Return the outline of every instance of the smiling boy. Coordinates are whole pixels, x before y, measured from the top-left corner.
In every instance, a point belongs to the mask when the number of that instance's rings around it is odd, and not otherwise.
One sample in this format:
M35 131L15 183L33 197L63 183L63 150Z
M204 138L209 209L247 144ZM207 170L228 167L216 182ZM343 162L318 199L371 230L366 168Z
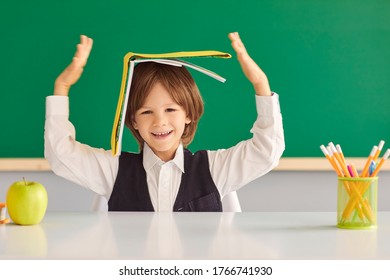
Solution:
M204 150L193 153L186 149L195 134L198 122L203 112L203 102L195 82L186 68L147 62L138 64L135 69L131 88L125 122L139 143L141 153L132 153L122 152L120 156L112 156L111 152L90 147L76 141L74 126L69 122L68 93L70 88L80 77L92 47L92 39L82 36L72 63L62 72L55 82L54 96L47 97L47 103L45 131L45 155L55 173L90 189L107 198L109 211L223 211L221 199L230 195L251 181L265 174L276 166L284 150L284 140L282 120L277 94L271 92L266 75L250 57L237 33L230 33L229 37L243 71L254 88L256 105L258 116L252 128L253 137L230 148L213 151Z

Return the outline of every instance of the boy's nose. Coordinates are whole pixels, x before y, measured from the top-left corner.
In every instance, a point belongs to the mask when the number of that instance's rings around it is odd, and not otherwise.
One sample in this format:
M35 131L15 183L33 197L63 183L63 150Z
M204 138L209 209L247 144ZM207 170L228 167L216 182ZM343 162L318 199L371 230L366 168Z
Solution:
M167 120L165 116L160 114L161 115L156 115L156 117L154 119L154 126L160 126L165 125L167 124Z

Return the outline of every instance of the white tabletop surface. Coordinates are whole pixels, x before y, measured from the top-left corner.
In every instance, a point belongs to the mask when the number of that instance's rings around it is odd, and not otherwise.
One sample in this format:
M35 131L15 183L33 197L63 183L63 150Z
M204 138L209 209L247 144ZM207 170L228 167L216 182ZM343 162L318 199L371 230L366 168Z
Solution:
M126 212L96 213L92 212L74 213L65 212L63 213L47 213L44 219L39 225L29 226L19 226L12 223L0 226L0 259L205 259L378 259L390 259L390 212L378 212L378 228L374 230L343 230L336 227L336 214L331 212L255 212L233 213L142 213Z

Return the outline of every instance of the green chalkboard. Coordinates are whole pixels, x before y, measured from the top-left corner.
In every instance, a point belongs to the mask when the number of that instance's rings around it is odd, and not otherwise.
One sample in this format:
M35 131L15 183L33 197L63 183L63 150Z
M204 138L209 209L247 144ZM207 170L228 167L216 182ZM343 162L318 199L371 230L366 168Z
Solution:
M77 139L92 146L109 149L111 129L120 87L123 56L129 51L149 53L212 49L233 53L227 35L230 31L239 31L250 53L267 74L273 91L279 94L284 121L286 145L285 157L321 157L320 145L331 141L341 144L346 156L365 156L380 139L390 142L390 1L345 0L341 1L295 0L210 1L106 0L0 1L1 51L0 74L1 135L0 140L0 157L43 157L43 140L45 105L45 96L52 94L54 80L71 59L81 33L94 38L94 47L87 66L79 83L71 89L71 120L77 129ZM198 59L193 62L213 70L226 78L227 82L223 84L203 75L194 73L205 101L205 113L191 150L225 148L251 136L249 131L256 116L253 91L234 58L229 60L215 59ZM128 131L124 136L125 150L137 151L137 145Z

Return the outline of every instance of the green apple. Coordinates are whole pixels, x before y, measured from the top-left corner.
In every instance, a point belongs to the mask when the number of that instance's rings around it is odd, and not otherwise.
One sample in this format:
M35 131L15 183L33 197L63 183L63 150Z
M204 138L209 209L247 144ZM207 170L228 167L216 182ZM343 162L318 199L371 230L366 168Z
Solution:
M40 223L44 216L46 211L48 202L48 198L46 190L44 186L39 183L35 182L26 182L23 177L23 181L18 181L12 184L8 189L6 201L8 210L8 214L15 224L26 225L32 225Z

